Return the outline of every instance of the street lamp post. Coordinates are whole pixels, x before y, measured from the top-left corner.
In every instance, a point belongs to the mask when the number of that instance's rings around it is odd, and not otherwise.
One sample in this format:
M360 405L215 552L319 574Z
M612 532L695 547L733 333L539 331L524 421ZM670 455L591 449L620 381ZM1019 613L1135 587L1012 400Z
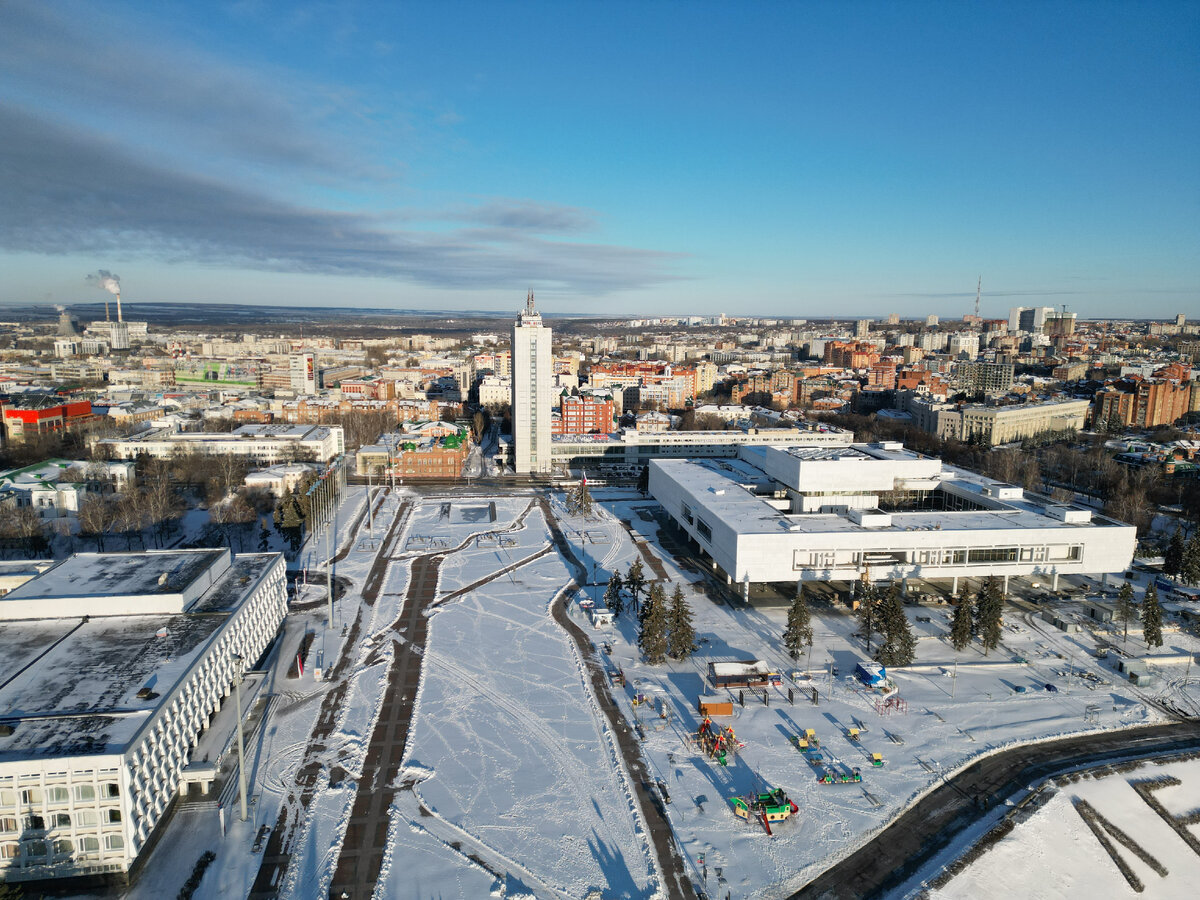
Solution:
M369 537L373 539L373 515L371 497L372 499L372 478L375 466L370 464L368 467L368 484L367 507L368 517Z
M247 821L247 784L240 689L243 678L242 666L244 661L240 655L234 655L231 660L235 667L233 676L237 721L237 740L239 771L239 808L241 821Z

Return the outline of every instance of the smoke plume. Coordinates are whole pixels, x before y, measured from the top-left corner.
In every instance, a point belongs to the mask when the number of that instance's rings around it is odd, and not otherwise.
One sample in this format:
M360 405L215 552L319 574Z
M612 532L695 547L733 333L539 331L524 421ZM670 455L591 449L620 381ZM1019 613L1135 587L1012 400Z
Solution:
M120 280L119 276L106 270L101 269L94 273L87 275L85 280L90 285L102 288L113 294L120 295Z

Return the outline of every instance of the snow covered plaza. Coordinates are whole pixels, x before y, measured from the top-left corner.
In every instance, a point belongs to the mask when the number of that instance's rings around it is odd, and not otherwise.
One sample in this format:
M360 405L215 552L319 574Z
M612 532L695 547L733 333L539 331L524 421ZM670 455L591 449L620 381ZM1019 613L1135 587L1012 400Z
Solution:
M0 598L0 873L9 882L129 872L189 776L204 786L213 780L213 767L192 758L198 739L230 691L233 678L252 665L274 637L286 611L283 558L279 553L234 556L223 550L75 554Z
M896 829L929 841L911 821L939 798L956 786L974 771L1010 776L1011 755L1070 740L1116 746L1175 735L1172 708L1200 709L1200 691L1186 666L1200 641L1170 618L1161 651L1139 655L1136 623L1123 652L1139 657L1156 679L1135 685L1095 650L1123 646L1114 623L1087 619L1081 603L1055 602L1056 627L1022 599L1041 573L1012 576L1001 645L988 654L976 644L956 653L948 641L950 606L933 602L905 607L917 640L917 661L869 684L853 673L871 665L855 620L842 605L813 602L813 647L793 660L782 645L786 609L748 603L672 521L669 508L629 487L596 487L591 514L572 513L562 489L375 488L367 516L367 486L351 484L338 499L335 528L314 530L298 554L296 590L284 618L282 561L272 555L218 559L206 550L134 574L114 555L104 593L122 603L119 635L89 612L80 586L108 555L62 564L53 592L65 619L6 623L0 632L9 660L3 694L14 728L0 743L14 795L5 815L38 817L15 825L9 843L40 842L62 875L96 842L96 865L122 866L139 856L123 900L173 898L208 852L216 857L197 879L193 900L371 898L603 900L725 897L785 900L859 865L859 853L897 872L917 852ZM637 560L669 596L678 586L693 614L696 650L690 658L651 665L641 651L631 595L614 621L601 614L607 582ZM935 888L940 899L995 878L986 854L954 881L947 868L1039 786L1032 777L1013 797L971 813L969 826L886 895L908 898ZM1042 792L1046 815L1066 816L1063 871L1096 895L1124 896L1125 879L1068 802L1076 789L1054 785ZM230 701L198 737L168 720L197 673L198 728L230 685L231 670L218 664L233 652L258 663L240 689L246 724L247 817L240 818ZM12 742L37 736L38 715L66 713L88 703L105 712L88 719L113 732L104 749L17 762ZM253 646L220 648L230 626L187 624L210 607L228 608L240 591L270 600ZM1160 896L1182 896L1200 874L1200 855L1156 848L1171 877L1139 871ZM1200 807L1200 776L1181 766L1180 785L1160 794L1172 811ZM743 458L707 463L761 488L771 482ZM1036 816L1012 833L1020 854L1030 833L1050 847ZM1099 594L1101 582L1064 572L1061 586ZM1065 533L1125 532L1120 524L1057 525ZM53 708L34 710L29 699L75 685ZM37 604L34 580L0 603ZM725 496L738 491L776 517L782 511L729 480ZM323 574L331 557L334 580L332 619ZM94 787L96 800L75 799L73 779ZM101 664L115 655L129 660L116 674ZM178 782L215 779L208 794ZM773 504L805 503L774 488ZM39 652L47 662L20 671ZM1118 823L1111 803L1096 809ZM67 657L84 676L63 671Z

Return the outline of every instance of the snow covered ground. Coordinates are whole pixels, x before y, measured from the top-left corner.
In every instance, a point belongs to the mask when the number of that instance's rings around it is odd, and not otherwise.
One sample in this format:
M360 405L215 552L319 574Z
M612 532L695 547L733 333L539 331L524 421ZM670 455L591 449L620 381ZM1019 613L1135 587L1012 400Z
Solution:
M1061 900L1080 897L1115 898L1138 896L1074 806L1077 799L1087 801L1098 813L1137 842L1167 873L1164 877L1126 847L1108 838L1146 889L1140 896L1159 898L1194 898L1200 881L1200 857L1134 790L1131 783L1165 777L1177 778L1180 784L1154 791L1152 796L1174 816L1183 816L1200 808L1200 759L1160 765L1146 763L1134 771L1081 780L1057 788L1052 799L941 888L929 892L930 900L951 900L996 895L1000 886L1006 896ZM1189 833L1200 838L1193 823Z
M550 604L571 578L561 557L550 552L438 608L431 622L419 695L402 780L416 782L394 805L389 852L376 896L479 897L480 871L462 873L469 852L502 876L503 895L578 898L599 887L608 896L655 897L661 877L613 738L591 694L573 643L550 616ZM450 593L539 552L551 542L540 511L534 508L499 547L489 536L448 557L440 569L440 593ZM423 507L413 519L413 531L425 530L430 511Z
M637 649L635 624L625 615L609 635L611 666L623 668L628 682L621 701L632 720L638 712L629 702L637 692L665 700L671 711L669 721L647 713L645 752L671 793L670 816L679 840L691 860L706 859L709 889L756 897L784 897L868 839L942 775L952 772L988 750L1047 737L1147 723L1163 718L1139 691L1087 653L1091 634L1067 635L1034 618L1010 613L1003 647L986 657L974 648L957 655L941 635L948 631L949 607L909 607L909 614L919 638L918 666L893 673L908 712L881 715L872 696L853 680L854 663L867 657L850 616L827 608L814 609L815 644L809 657L793 663L781 650L786 611L721 605L691 586L705 579L699 570L681 572L658 543L652 504L638 501L603 502L605 491L595 492L603 511L629 523L662 562L670 580L685 584L701 646L692 661L646 666ZM769 692L769 706L749 691L728 721L745 746L727 768L711 762L688 740L699 725L695 701L705 688L708 661L761 658L779 672L811 669L812 680L790 681ZM597 581L604 582L612 570L625 571L637 552L618 521L566 522L564 527L579 553L598 559ZM761 825L734 818L728 802L734 796L780 786L800 808L796 821L778 823L769 838ZM824 785L791 738L809 728L817 731L824 765L838 771L861 770L862 783ZM613 545L598 544L586 536L600 530L617 536ZM1197 649L1190 635L1169 635L1169 642ZM883 768L871 767L870 755L883 754ZM860 727L860 741L849 740L849 728ZM809 693L816 686L820 705L811 705ZM1162 682L1151 694L1172 688Z
M205 848L219 854L195 895L200 900L246 896L261 861L252 844L262 825L274 826L281 807L303 816L281 897L317 897L331 879L393 650L384 636L400 615L413 557L444 551L439 596L477 585L432 610L422 679L401 780L413 786L397 795L377 897L582 897L597 887L608 897L656 897L662 881L631 786L605 719L595 704L573 643L550 617L550 604L571 578L531 497L391 497L376 520L374 542L349 530L366 491L351 487L338 517L337 548L350 548L336 572L351 583L328 630L323 608L294 613L263 689L274 696L269 715L251 743L251 818L239 824L234 803L224 837L215 808L185 808L175 819L152 859L130 898L173 896ZM957 655L944 639L950 607L908 607L919 641L917 666L893 673L908 711L883 716L874 697L847 678L866 655L848 615L822 606L814 609L815 644L809 657L793 663L781 649L785 610L728 606L716 599L705 571L675 564L661 545L654 505L627 490L596 489L596 515L586 520L569 517L557 495L553 506L599 597L610 574L648 552L646 575L655 579L656 566L685 588L701 643L693 660L652 667L641 661L632 615L595 632L596 651L628 678L614 693L630 721L642 717L647 763L669 789L668 815L695 879L717 896L784 897L868 839L938 779L990 750L1021 742L1160 720L1155 697L1186 705L1200 701L1200 670L1185 690L1183 658L1200 644L1184 632L1167 632L1156 686L1136 688L1091 654L1099 638L1115 639L1103 626L1070 635L1010 608L1003 647L986 657L973 648ZM769 690L769 705L749 691L728 721L745 746L726 768L709 760L691 741L708 661L761 658L779 672L811 670L812 676ZM774 824L775 837L731 814L731 797L767 788L783 788L800 809L794 820ZM296 802L296 777L326 694L335 688L346 691L316 757L315 795L305 811ZM317 632L310 660L348 658L335 683L285 677L305 628ZM360 591L403 498L415 504L387 551L392 558L372 608ZM821 738L822 764L838 771L860 770L863 782L825 786L791 739L809 727ZM942 890L942 897L971 895L958 889L986 857ZM356 643L343 648L350 624L362 616ZM314 561L326 558L322 534L309 549ZM589 630L586 611L573 602L568 612ZM1176 812L1192 807L1163 791L1162 798ZM1070 804L1084 841L1094 839ZM639 693L656 702L635 708L630 701ZM1057 798L1022 829L1053 811ZM869 765L875 751L885 758L881 769Z

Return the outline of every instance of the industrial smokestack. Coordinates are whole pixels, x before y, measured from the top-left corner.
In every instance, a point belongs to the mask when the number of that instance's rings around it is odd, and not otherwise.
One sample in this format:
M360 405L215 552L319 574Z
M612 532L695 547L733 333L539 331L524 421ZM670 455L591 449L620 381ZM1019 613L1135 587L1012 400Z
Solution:
M119 276L106 270L101 269L94 273L87 275L85 280L88 284L102 288L117 297L118 322L122 321L122 314L120 300L120 280ZM110 321L108 300L105 300L106 321Z

